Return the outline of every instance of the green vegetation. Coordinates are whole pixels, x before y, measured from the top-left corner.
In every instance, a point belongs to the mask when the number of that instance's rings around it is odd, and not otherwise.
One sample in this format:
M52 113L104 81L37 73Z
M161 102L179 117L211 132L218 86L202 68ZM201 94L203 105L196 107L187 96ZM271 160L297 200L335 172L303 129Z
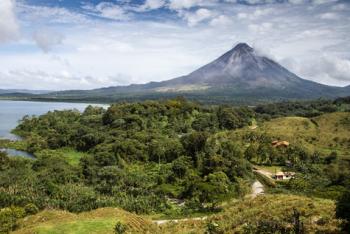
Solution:
M14 234L45 233L62 233L66 234L95 233L107 234L118 233L170 233L174 234L179 233L260 233L264 230L267 233L313 233L317 232L322 233L339 233L342 226L342 220L336 218L336 207L334 202L330 200L320 199L315 199L306 197L290 195L269 195L256 197L254 200L248 200L233 202L221 213L202 220L185 220L177 222L170 222L157 226L147 219L115 208L103 208L88 212L84 212L78 215L67 212L51 210L46 210L22 220L19 224L20 228ZM299 228L300 232L295 231Z
M156 225L149 221L141 217L117 208L103 208L88 212L84 212L79 214L75 214L63 211L55 210L45 210L39 213L19 222L21 228L13 233L20 234L38 233L40 234L45 233L56 234L68 234L103 233L108 233L112 234L114 233L119 233L113 231L117 229L116 226L119 226L118 230L126 229L127 233L154 233L156 230Z
M350 183L350 123L349 100L345 98L332 101L319 100L314 102L273 104L255 107L207 106L177 98L172 100L113 104L108 110L90 106L82 113L73 110L53 111L41 116L25 116L14 131L25 140L16 142L0 141L0 146L28 151L35 156L35 160L9 156L0 152L0 221L3 233L17 229L19 233L122 233L134 232L187 233L191 232L224 233L240 232L247 233L269 233L274 228L282 233L336 232L342 227L339 219L349 220L347 206ZM155 229L150 222L125 211L155 217L190 217L196 215L209 215L208 220L191 220L177 224L167 224ZM275 194L242 201L250 191L252 182L257 179L266 185L265 192ZM289 180L277 182L265 175L277 171L294 172L295 176ZM271 145L274 140L288 142L280 147ZM267 173L253 173L254 167ZM137 226L145 221L146 230ZM266 210L275 210L266 214ZM343 227L348 227L344 221Z
M208 222L217 224L217 233L317 233L336 233L340 231L340 221L335 218L335 205L333 201L320 199L313 199L305 197L286 195L268 195L266 196L260 196L253 200L247 200L239 203L226 210L223 214L217 215L209 219Z
M163 213L170 215L178 215L216 210L219 203L230 198L244 196L252 176L251 168L249 162L243 158L243 152L233 142L215 139L215 132L237 129L249 125L254 114L249 108L215 107L206 107L180 99L159 102L125 103L112 105L108 110L90 106L82 113L72 110L50 112L38 117L25 116L14 132L25 139L21 145L36 156L36 160L29 160L1 155L2 167L0 174L0 207L18 206L22 207L30 203L35 204L39 209L54 208L77 212L87 211L101 207L120 207L129 211L148 214ZM172 204L171 199L186 203L181 207Z

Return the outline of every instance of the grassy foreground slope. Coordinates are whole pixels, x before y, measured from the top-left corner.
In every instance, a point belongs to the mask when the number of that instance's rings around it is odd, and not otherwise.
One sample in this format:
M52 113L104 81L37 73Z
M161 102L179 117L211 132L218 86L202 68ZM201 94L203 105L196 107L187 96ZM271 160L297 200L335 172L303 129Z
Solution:
M101 208L89 212L85 212L78 214L74 214L66 211L56 210L45 210L37 214L24 219L20 223L21 228L13 233L20 234L30 234L34 233L43 234L57 234L72 233L73 234L114 233L114 228L117 222L120 222L126 226L129 233L152 233L156 232L156 226L148 220L136 215L117 208Z
M59 211L44 211L38 214L23 220L21 224L22 228L13 233L19 234L36 233L42 234L67 233L71 234L90 233L114 233L113 229L117 221L120 221L128 226L127 233L203 233L209 229L215 229L216 233L255 233L254 230L264 228L268 231L268 227L278 230L289 230L293 227L295 220L295 212L299 213L299 219L306 233L338 233L341 220L335 219L335 206L334 202L330 200L309 198L300 196L288 195L267 195L263 196L259 196L253 200L249 199L242 201L235 202L221 213L209 217L205 220L190 220L176 223L172 222L161 225L157 227L148 220L136 215L114 208L105 208L79 214L78 215L67 212Z
M334 112L336 113L324 114L315 118L291 117L287 117L277 118L264 123L261 127L260 131L266 132L269 135L282 140L286 140L292 143L292 145L300 145L311 151L320 151L321 153L328 154L333 151L335 151L341 156L349 156L350 140L350 112Z

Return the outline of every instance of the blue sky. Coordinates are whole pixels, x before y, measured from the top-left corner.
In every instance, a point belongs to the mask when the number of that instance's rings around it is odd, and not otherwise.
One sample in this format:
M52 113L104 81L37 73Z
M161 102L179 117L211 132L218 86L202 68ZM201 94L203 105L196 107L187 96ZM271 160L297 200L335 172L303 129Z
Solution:
M58 90L67 89L88 89L107 86L165 80L186 74L218 57L239 42L246 42L255 48L257 52L272 58L303 78L330 85L343 86L350 85L350 1L326 0L136 0L92 0L0 0L0 88L18 88Z

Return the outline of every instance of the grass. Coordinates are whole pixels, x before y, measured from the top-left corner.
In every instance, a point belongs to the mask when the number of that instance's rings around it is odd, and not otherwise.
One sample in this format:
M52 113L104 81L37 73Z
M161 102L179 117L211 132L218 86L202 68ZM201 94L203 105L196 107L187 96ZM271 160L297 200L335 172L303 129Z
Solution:
M83 156L88 155L85 153L76 151L76 150L69 148L65 148L61 150L64 156L68 163L74 166L74 165L78 165L80 160Z
M335 218L335 206L334 202L330 200L309 198L307 197L291 195L265 195L263 196L259 196L252 200L246 200L235 205L229 208L222 214L211 217L207 222L215 222L224 233L241 233L247 225L251 224L254 225L262 221L278 223L281 226L289 227L292 223L290 219L295 209L301 213L301 218L307 233L313 233L317 232L322 233L338 233L340 221Z
M53 155L57 155L61 156L65 158L69 164L74 165L72 166L78 165L81 158L87 154L83 152L79 152L74 149L70 148L60 148L62 149L52 150L42 150L41 152L37 152L36 151L35 156L39 156L44 153L49 153ZM25 151L27 150L27 144L25 140L21 141L12 141L4 139L0 139L0 148L7 148Z
M39 157L42 155L47 155L47 154L51 155L55 155L63 158L70 164L74 166L78 165L80 161L80 160L83 156L87 155L87 153L81 152L79 152L71 148L60 148L62 149L50 150L46 149L35 153L36 158L37 157Z
M350 157L348 150L350 146L350 124L346 124L349 120L350 116L350 112L337 112L335 113L325 114L311 119L299 117L287 117L274 119L264 124L262 130L268 134L282 140L286 140L295 145L302 145L308 150L312 152L316 150L326 155L335 150L342 157Z
M95 220L79 221L71 222L59 225L49 225L40 227L36 230L38 234L54 234L73 233L77 234L96 233L96 234L104 232L109 232L106 230L113 230L114 225L116 224L115 219L106 219L104 220Z
M326 156L335 151L342 158L350 158L350 150L349 152L350 144L350 112L337 112L326 114L313 118L293 117L283 117L270 120L259 124L259 127L253 130L248 127L229 132L221 133L224 134L232 140L236 142L242 147L247 147L250 145L243 140L246 134L254 132L257 134L265 134L276 140L285 140L290 142L291 146L301 146L310 153L317 151Z
M101 208L88 212L84 212L79 214L75 214L64 211L56 210L45 210L37 214L24 219L20 223L20 229L12 233L15 234L27 234L31 233L46 234L92 234L96 233L107 234L113 234L115 224L119 221L126 225L128 233L155 233L157 228L152 222L136 215L117 208Z

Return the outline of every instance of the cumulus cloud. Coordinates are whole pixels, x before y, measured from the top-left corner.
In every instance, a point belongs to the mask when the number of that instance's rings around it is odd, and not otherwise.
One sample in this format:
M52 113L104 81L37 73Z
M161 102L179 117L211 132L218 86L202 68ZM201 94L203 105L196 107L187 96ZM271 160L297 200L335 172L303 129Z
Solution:
M146 0L143 5L140 6L140 10L153 10L158 9L163 7L166 3L164 0Z
M311 1L315 4L320 4L333 3L338 2L338 0L313 0Z
M170 0L169 8L174 10L183 9L183 8L187 9L192 7L195 6L201 2L201 0Z
M263 22L265 23L257 24L250 24L248 27L252 32L260 34L265 34L269 32L273 28L273 24L269 22Z
M339 17L336 13L328 12L329 13L324 13L319 16L321 19L326 19L331 20L338 19Z
M42 24L43 22L46 24L85 24L90 21L85 15L60 7L52 7L32 5L25 4L22 2L17 2L17 9L19 15L20 15L22 20L28 23L35 24Z
M97 5L89 4L84 5L84 9L90 11L91 14L101 17L114 20L126 20L130 18L130 14L126 11L120 6L111 2L101 2Z
M183 17L187 20L189 26L195 26L199 23L205 20L207 20L213 17L214 15L214 13L213 12L209 10L204 8L201 8L199 9L192 13L193 12L187 12L183 13Z
M42 30L34 32L33 37L34 40L39 48L40 48L46 53L48 52L55 46L62 44L64 37L61 33L46 29L42 29Z
M19 34L19 26L14 12L15 2L11 0L1 0L0 3L0 42L7 42L12 40L18 38Z
M240 19L256 20L260 18L260 17L267 16L271 14L272 14L273 10L272 8L266 8L264 9L257 9L255 10L251 13L244 13L242 12L237 14L237 18Z
M306 59L297 60L293 58L288 59L282 62L293 71L302 77L321 83L326 84L330 84L344 86L350 84L350 60L342 58L335 57L328 54L324 54L324 55L311 59L306 58ZM306 67L305 64L309 64Z
M220 16L216 17L210 21L210 25L215 27L220 26L224 26L231 25L232 23L232 22L231 18L225 15L218 15Z

